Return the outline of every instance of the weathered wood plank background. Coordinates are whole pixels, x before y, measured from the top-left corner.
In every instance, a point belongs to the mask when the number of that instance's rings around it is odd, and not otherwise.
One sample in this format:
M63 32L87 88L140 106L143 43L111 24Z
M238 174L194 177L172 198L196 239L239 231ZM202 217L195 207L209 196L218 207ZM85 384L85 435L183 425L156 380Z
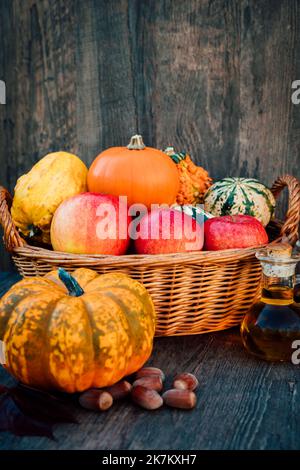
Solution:
M289 172L300 178L300 107L291 103L291 82L300 78L300 4L297 0L114 0L0 0L0 78L7 84L7 105L0 105L0 182L12 190L17 178L48 152L62 148L75 152L89 164L97 153L109 146L126 144L132 133L142 133L146 144L162 148L169 144L190 152L195 160L205 166L215 178L231 175L254 176L269 184L280 174ZM1 268L8 268L8 260L1 252Z

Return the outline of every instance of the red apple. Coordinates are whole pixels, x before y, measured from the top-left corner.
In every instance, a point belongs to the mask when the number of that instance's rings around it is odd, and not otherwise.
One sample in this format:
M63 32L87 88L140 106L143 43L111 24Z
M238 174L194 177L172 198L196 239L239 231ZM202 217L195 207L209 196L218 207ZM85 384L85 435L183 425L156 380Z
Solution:
M119 202L119 197L103 194L87 193L83 193L67 199L59 206L54 215L51 227L51 241L54 250L72 253L83 254L93 254L120 255L125 253L128 247L129 243L128 227L131 219L128 215L127 205Z
M253 247L268 243L268 236L262 224L254 217L246 215L227 215L208 219L204 224L205 250L217 250Z
M157 209L148 213L142 218L137 226L136 235L131 232L131 237L135 239L134 243L136 252L140 254L158 254L184 252L197 250L201 250L203 246L203 225L198 224L192 217L176 210L168 209Z

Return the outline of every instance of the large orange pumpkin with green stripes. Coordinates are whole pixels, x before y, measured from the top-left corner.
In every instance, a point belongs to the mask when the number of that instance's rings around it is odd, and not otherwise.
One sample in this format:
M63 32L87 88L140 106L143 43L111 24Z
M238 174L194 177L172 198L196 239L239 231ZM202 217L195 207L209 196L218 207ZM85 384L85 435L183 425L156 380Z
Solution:
M62 269L51 272L44 277L25 278L12 287L4 296L0 303L0 338L5 344L5 367L16 379L28 385L49 390L54 389L72 393L94 387L103 387L113 384L142 367L151 354L155 327L155 313L153 303L149 294L143 285L122 273L113 273L100 275L89 269L82 268L74 271L72 276Z

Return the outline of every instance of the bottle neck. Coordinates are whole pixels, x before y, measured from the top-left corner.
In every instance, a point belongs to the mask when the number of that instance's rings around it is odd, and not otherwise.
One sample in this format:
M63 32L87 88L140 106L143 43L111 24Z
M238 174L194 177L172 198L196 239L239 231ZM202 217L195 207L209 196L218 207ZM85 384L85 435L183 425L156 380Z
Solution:
M295 278L295 274L282 277L269 276L263 273L262 282L262 291L261 300L265 303L273 305L288 305L293 303L294 299L293 290Z

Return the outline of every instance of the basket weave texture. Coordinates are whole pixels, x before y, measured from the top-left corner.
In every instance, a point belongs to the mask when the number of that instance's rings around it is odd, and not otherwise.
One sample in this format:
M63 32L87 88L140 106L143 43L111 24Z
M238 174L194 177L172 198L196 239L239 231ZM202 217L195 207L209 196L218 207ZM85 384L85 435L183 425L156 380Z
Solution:
M182 253L162 255L125 255L121 256L77 255L58 252L28 245L20 236L12 220L10 213L12 199L6 188L0 187L0 221L4 231L4 241L6 248L11 254L20 274L26 277L42 275L60 266L71 272L80 266L96 270L99 274L115 271L123 272L144 284L153 298L157 314L156 336L162 336L198 334L226 329L239 324L247 311L258 297L260 288L261 268L255 257L256 248ZM291 243L295 243L298 238L298 231L300 216L300 182L292 176L286 175L277 179L271 189L275 197L287 186L289 193L289 202L285 222L272 221L267 228L271 240L279 240L286 236Z

